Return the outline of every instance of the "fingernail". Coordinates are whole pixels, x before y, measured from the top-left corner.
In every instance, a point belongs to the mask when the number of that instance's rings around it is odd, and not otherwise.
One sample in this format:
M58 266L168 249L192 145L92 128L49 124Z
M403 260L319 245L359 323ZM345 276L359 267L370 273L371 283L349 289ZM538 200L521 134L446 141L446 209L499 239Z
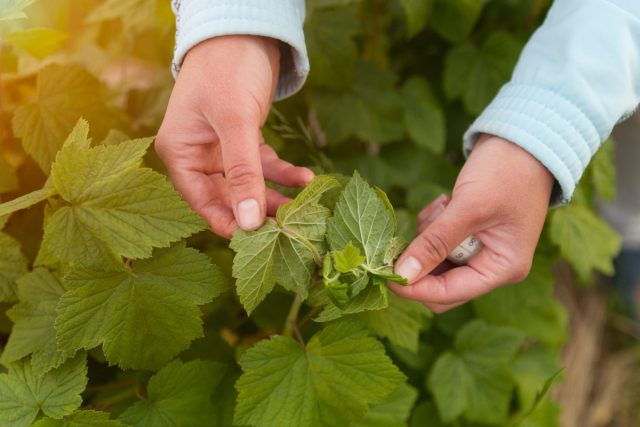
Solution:
M445 208L445 204L442 202L436 206L429 216L427 220L430 222L436 221L435 220L444 212Z
M255 199L248 199L241 202L237 205L238 225L244 230L253 230L257 228L261 225L261 216L260 207L258 203Z
M438 196L436 200L438 204L445 204L445 206L449 199L448 195L444 194L440 194L442 195Z
M310 182L314 179L315 175L315 173L309 169L306 169L303 175L303 178L304 182L308 184Z
M401 262L395 269L395 273L406 278L410 283L418 277L422 270L422 266L418 260L415 257L411 256Z

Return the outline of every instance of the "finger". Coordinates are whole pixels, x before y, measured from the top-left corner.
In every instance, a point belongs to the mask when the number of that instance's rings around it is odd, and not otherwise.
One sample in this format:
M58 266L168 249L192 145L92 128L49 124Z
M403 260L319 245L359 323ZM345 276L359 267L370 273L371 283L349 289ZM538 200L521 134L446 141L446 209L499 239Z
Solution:
M434 211L439 209L443 205L445 206L449 203L450 199L447 195L441 194L421 210L418 215L418 220L421 221L431 220L428 222L432 222L438 216Z
M217 196L220 204L229 208L229 210L231 205L228 184L222 174L214 174L209 174L209 178L213 186L217 192ZM277 210L280 206L289 202L292 200L276 190L266 187L267 211L268 215L274 215Z
M204 206L201 210L203 218L210 224L211 230L216 234L225 238L230 239L235 231L238 227L238 225L230 208L216 203L211 203L211 204Z
M277 191L268 187L266 190L267 204L267 212L269 216L275 216L278 208L283 205L290 202L292 199L288 198Z
M221 174L210 175L200 172L181 169L173 169L171 174L173 183L176 189L195 211L209 223L211 229L214 233L229 239L237 227L237 223L232 211L224 201L224 179Z
M399 258L395 266L395 273L408 279L410 283L427 274L444 261L452 250L469 235L473 234L479 225L474 210L469 208L453 199L433 222L426 227L413 241Z
M430 309L433 313L440 314L450 310L466 303L468 301L464 301L466 302L462 302L453 304L446 305L438 304L425 304L426 307Z
M261 147L261 152L262 166L265 178L273 182L290 187L299 187L307 185L313 179L315 175L310 169L303 167L297 167L290 163L279 158L276 152L269 146L264 143Z
M446 206L450 201L449 197L443 194L437 198L428 205L418 214L418 218L417 233L418 235L424 232L424 231L444 210Z
M477 256L472 259L468 265L453 268L440 275L428 275L408 286L393 286L392 290L401 297L418 301L430 305L457 305L485 294L495 288L506 284L519 282L525 278L527 274L512 266L508 259L491 251L485 247Z
M247 231L258 229L263 224L266 214L266 205L265 186L260 155L260 141L259 118L251 119L250 114L246 116L234 113L219 119L221 126L216 130L220 139L221 149L225 175L229 191L229 196L234 215L240 228Z

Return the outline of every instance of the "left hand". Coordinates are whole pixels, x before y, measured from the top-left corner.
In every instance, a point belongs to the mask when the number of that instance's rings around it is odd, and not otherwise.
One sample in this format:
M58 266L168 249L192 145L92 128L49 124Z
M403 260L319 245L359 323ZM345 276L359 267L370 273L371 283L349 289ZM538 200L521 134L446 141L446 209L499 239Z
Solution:
M419 214L418 235L396 262L395 272L407 278L411 282L407 286L391 283L390 287L399 296L421 302L437 313L453 308L503 285L521 281L528 276L534 253L545 219L555 178L537 159L520 147L499 137L484 135L478 141L458 177L450 202L441 196ZM484 248L464 266L442 264L450 252L469 235L474 235L484 244Z

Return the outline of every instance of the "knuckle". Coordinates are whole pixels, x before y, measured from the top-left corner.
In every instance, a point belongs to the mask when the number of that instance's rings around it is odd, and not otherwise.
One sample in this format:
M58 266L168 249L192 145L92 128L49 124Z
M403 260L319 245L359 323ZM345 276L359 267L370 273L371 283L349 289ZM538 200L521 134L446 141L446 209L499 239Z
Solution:
M254 185L259 181L259 176L248 163L237 163L228 167L226 171L226 175L229 186L233 188L246 187Z
M430 257L436 258L439 260L443 260L449 255L449 250L443 238L437 232L431 231L433 232L426 232L420 235L418 242L420 249Z
M256 113L255 109L243 103L239 103L236 105L228 105L219 108L216 112L217 122L224 126L238 127L243 125L246 123L254 123L259 117L259 113Z
M492 216L494 207L495 205L492 203L482 203L477 205L478 206L474 208L476 218L481 221L484 221L488 219Z

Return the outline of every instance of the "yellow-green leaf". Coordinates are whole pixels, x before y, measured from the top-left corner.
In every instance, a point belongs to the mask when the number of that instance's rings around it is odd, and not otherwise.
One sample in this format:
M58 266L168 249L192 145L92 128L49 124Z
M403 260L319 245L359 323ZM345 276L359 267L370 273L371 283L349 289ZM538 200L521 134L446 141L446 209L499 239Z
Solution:
M30 54L38 59L42 59L62 48L64 43L69 38L66 33L54 29L46 28L31 28L26 30L11 32L4 37L7 43Z
M239 230L234 234L230 246L236 253L233 264L233 275L236 279L236 289L242 304L250 314L273 288L276 283L290 290L300 293L303 298L307 297L308 289L316 264L319 260L319 252L323 250L326 222L330 214L330 210L318 202L324 193L339 186L338 180L329 176L317 176L293 201L279 208L276 216L277 222L270 219L259 229L253 232L246 232Z
M84 117L95 123L94 133L103 134L110 128L115 116L105 105L102 94L103 88L100 82L83 68L76 65L67 65L51 64L40 70L37 75L37 98L35 102L21 105L15 112L12 122L15 135L21 138L25 151L34 158L43 171L48 173L56 154L79 118Z
M39 268L18 279L18 298L20 302L14 306L7 312L7 316L15 323L0 361L4 364L11 363L31 354L31 365L35 376L40 376L51 369L59 366L69 357L73 356L75 352L65 352L58 349L56 341L55 319L57 315L56 308L64 292L63 286L59 277L45 269Z
M42 256L39 261L50 263L52 257L68 265L78 265L87 267L116 270L123 268L121 257L132 259L148 258L154 247L167 247L172 243L201 230L207 226L204 220L194 213L171 187L164 176L150 169L140 167L144 155L151 142L150 138L127 141L114 145L89 146L87 123L80 120L57 156L52 169L53 183L64 203L58 203L47 217L41 252L49 256Z
M187 347L193 339L203 336L201 314L198 306L209 302L225 290L224 280L216 267L210 263L206 256L193 249L177 244L170 248L156 250L154 258L133 262L131 268L124 271L110 272L86 269L74 269L66 276L64 282L66 290L59 303L56 324L58 346L61 350L70 352L81 349L90 349L101 344L107 360L124 368L134 368L157 369Z
M5 233L0 232L0 302L12 302L17 300L15 281L21 276L27 272L27 260L21 250L20 244L17 240Z

